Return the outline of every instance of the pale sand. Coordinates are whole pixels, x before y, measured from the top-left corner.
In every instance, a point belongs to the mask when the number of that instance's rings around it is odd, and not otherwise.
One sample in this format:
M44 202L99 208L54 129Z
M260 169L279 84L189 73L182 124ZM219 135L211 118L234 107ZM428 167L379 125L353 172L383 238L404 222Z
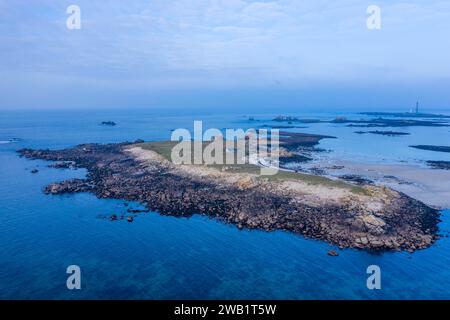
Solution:
M213 179L221 183L238 186L245 188L256 186L263 189L280 192L292 192L296 195L294 200L314 206L321 206L326 203L333 203L340 204L345 203L355 205L363 205L368 210L374 212L382 210L388 198L393 195L385 190L381 192L375 188L368 188L370 195L352 193L350 188L334 187L318 184L311 184L298 180L288 180L273 182L266 182L258 175L246 173L232 173L220 171L214 168L198 165L174 165L159 154L153 151L143 149L139 147L132 147L127 149L137 160L146 163L149 167L157 163L164 164L174 173L181 175L207 179Z
M334 175L349 174L353 174L363 176L375 181L378 185L385 185L391 188L404 193L431 206L438 208L450 208L450 170L441 170L421 167L417 165L405 164L369 164L347 161L334 160L330 162L318 162L314 163L314 167L322 168L330 174ZM334 165L339 166L344 166L344 169L335 169L329 168ZM392 176L398 179L386 177L387 176Z

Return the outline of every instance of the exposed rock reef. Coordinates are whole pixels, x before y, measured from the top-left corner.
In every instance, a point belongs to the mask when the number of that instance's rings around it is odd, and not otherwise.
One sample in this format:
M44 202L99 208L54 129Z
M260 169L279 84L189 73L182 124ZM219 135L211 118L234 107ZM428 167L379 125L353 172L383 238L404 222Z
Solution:
M117 124L113 121L103 121L102 120L101 125L108 126L116 126Z
M279 131L280 141L280 154L279 159L281 168L287 168L289 164L298 163L302 163L307 162L312 160L311 155L313 153L323 151L323 150L316 147L322 139L330 138L334 139L337 137L323 135L287 132L285 131Z
M389 136L399 136L410 135L410 133L403 132L389 131L381 131L378 130L374 131L357 131L354 133L361 134L367 134L365 133L373 134Z
M435 169L450 170L450 161L434 161L430 160L426 162L428 165Z
M280 172L278 176L266 177L248 173L232 173L207 166L174 165L160 154L147 148L140 140L135 143L125 143L101 145L97 144L86 144L63 150L39 150L23 149L18 152L27 158L55 161L62 167L86 168L88 173L85 179L73 179L48 185L44 189L44 193L55 194L82 192L91 192L100 198L111 198L143 202L148 209L157 211L164 215L183 216L202 214L245 228L268 230L286 230L314 239L323 240L343 248L350 247L371 250L405 250L412 251L430 246L437 238L439 212L403 194L387 188L366 185L356 190L342 182L330 181L317 177L292 173Z
M410 147L423 150L439 152L445 152L450 153L450 146L442 146L424 145L411 145Z
M412 118L441 118L446 119L450 118L450 116L440 114L424 113L416 112L418 113L408 112L364 112L360 113L360 114L372 116L386 116L391 117Z

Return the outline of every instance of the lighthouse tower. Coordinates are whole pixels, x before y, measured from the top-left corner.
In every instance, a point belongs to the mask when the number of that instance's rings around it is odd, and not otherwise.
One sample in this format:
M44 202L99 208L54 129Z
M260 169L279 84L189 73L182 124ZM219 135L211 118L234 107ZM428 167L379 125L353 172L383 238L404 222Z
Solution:
M418 114L419 112L419 101L417 101L416 104L415 113Z

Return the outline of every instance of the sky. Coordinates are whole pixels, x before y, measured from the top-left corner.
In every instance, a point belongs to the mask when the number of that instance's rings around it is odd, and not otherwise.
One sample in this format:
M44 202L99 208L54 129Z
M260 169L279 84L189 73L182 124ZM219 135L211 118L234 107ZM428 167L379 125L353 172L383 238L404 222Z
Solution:
M0 0L0 109L79 108L190 108L270 109L285 108L316 110L325 109L409 110L417 100L430 109L450 109L450 1L446 0L369 0L256 0L114 0L108 1L86 0ZM66 11L69 4L80 7L81 29L68 29L66 22L70 15ZM366 10L371 4L380 7L381 29L368 29L366 22L370 15Z

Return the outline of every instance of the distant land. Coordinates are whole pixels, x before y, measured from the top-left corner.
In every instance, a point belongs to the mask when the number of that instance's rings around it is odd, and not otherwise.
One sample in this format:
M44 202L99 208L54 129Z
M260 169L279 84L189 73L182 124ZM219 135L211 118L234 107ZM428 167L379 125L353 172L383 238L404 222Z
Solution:
M450 116L448 115L437 114L427 113L404 112L395 113L387 112L362 112L358 114L360 114L372 116L384 116L399 117L403 117L424 118L450 118Z
M427 164L433 168L435 169L450 170L450 161L433 161L429 160L431 161L427 161Z
M271 121L278 122L287 122L288 124L297 123L307 124L316 123L324 123L345 124L349 127L359 127L363 128L378 127L410 127L415 126L438 127L445 127L450 126L448 122L444 120L439 121L404 119L386 119L380 117L368 120L358 119L360 120L349 119L345 117L341 116L337 117L332 120L308 119L303 119L296 117L279 115ZM448 116L442 116L441 118L446 119ZM450 115L448 118L450 119Z
M411 145L410 147L423 150L441 152L445 152L449 153L450 151L450 146L442 146L424 145Z

